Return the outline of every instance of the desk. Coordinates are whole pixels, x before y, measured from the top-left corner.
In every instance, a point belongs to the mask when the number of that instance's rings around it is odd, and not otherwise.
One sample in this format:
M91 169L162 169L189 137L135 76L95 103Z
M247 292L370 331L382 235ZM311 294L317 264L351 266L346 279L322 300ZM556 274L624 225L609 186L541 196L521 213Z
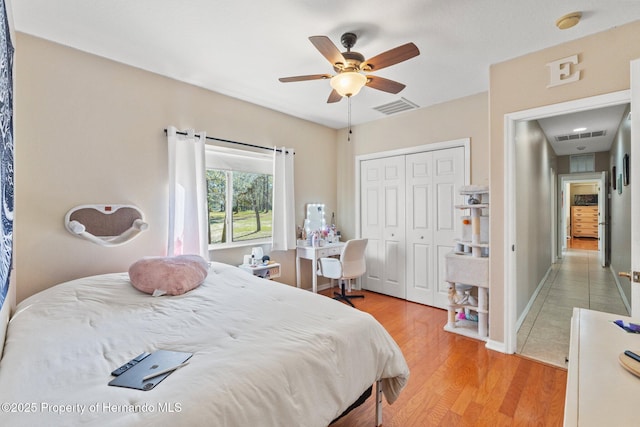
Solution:
M640 415L636 407L640 393L640 379L623 368L617 357L625 350L640 351L640 335L626 332L611 322L618 319L640 323L628 317L578 308L574 308L571 327L571 335L565 405L564 426L624 426L639 425Z
M313 293L317 293L317 263L318 259L331 256L340 255L345 244L345 242L339 242L335 243L327 243L323 246L297 246L296 253L296 284L298 288L301 286L300 265L300 259L306 259L311 260L312 264L312 289Z

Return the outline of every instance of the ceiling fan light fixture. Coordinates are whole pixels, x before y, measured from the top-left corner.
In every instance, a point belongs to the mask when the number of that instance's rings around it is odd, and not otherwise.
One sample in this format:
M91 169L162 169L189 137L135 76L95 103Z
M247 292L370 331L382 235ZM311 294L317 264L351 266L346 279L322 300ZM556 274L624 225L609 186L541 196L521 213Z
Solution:
M338 74L331 78L330 83L331 87L342 96L350 97L358 94L361 89L367 82L367 77L359 72L351 71L347 71Z

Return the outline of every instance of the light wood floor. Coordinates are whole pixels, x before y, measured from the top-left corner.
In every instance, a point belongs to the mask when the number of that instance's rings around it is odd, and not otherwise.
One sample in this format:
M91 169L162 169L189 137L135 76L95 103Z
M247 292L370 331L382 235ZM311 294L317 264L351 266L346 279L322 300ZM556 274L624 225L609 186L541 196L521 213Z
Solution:
M371 314L385 327L401 348L411 371L408 384L394 405L383 404L383 423L384 427L463 426L562 426L567 371L515 355L508 355L486 349L484 342L445 332L443 328L447 318L446 311L366 291L361 291L367 298L354 301L357 308ZM370 427L374 425L374 399L372 395L365 403L337 422L332 427ZM324 290L321 294L330 295L333 290Z
M598 251L598 240L594 238L571 238L567 240L567 247L570 249L578 249L593 250Z

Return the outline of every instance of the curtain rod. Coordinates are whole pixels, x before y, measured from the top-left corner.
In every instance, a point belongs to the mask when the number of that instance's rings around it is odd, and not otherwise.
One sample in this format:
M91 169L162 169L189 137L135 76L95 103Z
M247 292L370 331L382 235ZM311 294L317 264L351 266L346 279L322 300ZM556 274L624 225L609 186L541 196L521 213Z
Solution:
M215 137L205 136L206 139L211 140L239 145L266 150L273 151L273 148L250 144L242 142L235 141L218 138ZM188 133L184 131L176 131L176 134L183 135L188 135ZM282 150L276 147L275 151L282 152ZM201 136L195 133L194 137L199 137ZM165 134L167 133L167 129L164 129ZM289 154L288 150L285 154ZM295 152L292 153L295 155Z

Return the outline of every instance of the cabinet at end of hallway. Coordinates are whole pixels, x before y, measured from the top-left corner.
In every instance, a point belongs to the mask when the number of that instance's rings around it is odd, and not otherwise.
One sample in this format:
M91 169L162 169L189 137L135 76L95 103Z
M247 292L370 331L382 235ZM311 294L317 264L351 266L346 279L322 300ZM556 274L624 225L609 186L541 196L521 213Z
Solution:
M598 238L598 206L571 206L571 237L589 237Z

